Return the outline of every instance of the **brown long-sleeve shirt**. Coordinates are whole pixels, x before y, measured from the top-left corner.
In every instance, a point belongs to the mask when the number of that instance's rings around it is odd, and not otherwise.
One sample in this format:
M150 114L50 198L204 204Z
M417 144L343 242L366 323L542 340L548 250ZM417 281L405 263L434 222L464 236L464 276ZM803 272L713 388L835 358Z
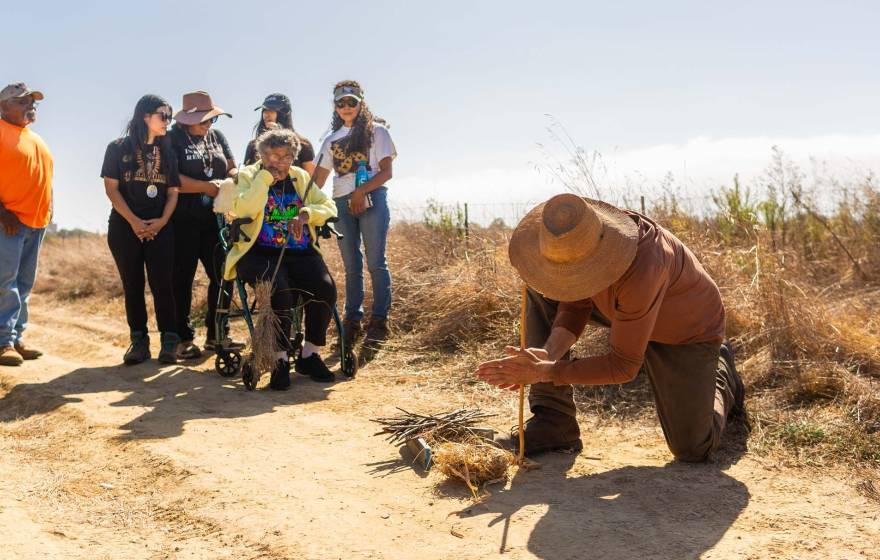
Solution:
M675 345L724 340L725 312L718 287L690 250L671 233L644 216L633 212L627 212L639 226L639 238L637 252L633 262L620 279L608 288L590 298L575 302L560 302L553 327L565 328L577 337L581 335L594 308L611 321L610 354L571 361L560 361L553 367L554 384L586 384L590 385L624 383L633 379L642 365L648 341Z

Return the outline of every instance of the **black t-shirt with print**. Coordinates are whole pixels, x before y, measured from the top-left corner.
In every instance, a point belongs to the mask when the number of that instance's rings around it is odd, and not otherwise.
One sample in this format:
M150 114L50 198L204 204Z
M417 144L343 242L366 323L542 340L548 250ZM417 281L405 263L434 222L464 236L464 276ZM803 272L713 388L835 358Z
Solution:
M206 181L226 178L228 174L228 161L235 161L226 137L218 130L210 129L205 136L189 136L183 128L175 126L169 135L177 158L179 174L198 180ZM213 220L212 199L203 198L202 193L180 193L175 213L178 216L185 213L209 220Z
M159 151L159 160L154 164L151 181L148 181L145 157L130 149L126 138L120 138L110 143L107 147L101 171L101 177L119 180L119 190L127 205L135 215L142 219L152 219L161 217L167 200L167 189L171 187L176 188L180 186L176 159L173 150ZM160 161L166 156L171 160L168 165L169 173L167 177L161 171L164 162ZM156 186L155 195L151 197L150 185ZM148 148L148 160L152 151Z
M303 164L315 160L315 154L314 148L310 141L298 133L296 133L301 143L301 148L297 158L294 162L295 166L302 168ZM258 156L256 146L256 140L251 140L247 146L244 161L244 165L250 165L257 162Z

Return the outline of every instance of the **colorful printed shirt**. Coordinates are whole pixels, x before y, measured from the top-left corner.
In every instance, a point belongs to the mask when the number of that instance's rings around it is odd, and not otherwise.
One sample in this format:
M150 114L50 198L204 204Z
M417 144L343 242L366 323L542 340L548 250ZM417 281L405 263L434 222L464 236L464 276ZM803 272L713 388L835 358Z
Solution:
M262 227L256 240L257 247L279 250L287 244L287 251L303 251L312 250L310 234L307 227L303 228L302 237L297 241L288 229L288 223L298 215L303 203L289 176L283 181L275 184L269 190L267 201L264 210L264 218Z

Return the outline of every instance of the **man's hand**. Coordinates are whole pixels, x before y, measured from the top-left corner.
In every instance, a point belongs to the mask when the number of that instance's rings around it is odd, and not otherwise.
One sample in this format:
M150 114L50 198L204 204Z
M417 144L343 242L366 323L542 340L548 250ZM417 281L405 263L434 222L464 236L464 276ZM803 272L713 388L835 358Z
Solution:
M503 389L517 390L521 386L550 381L552 368L556 362L547 359L548 355L543 349L531 348L522 351L512 346L505 349L508 357L486 362L478 366L476 376L483 381Z
M366 209L366 194L358 189L355 189L351 195L350 204L351 213L356 216L362 214Z
M11 237L17 234L20 228L21 223L16 215L4 208L0 208L0 222L2 225L6 235Z
M291 219L288 225L288 231L293 235L294 239L298 242L303 238L303 228L307 226L309 219L309 213L306 208L302 208L295 218Z

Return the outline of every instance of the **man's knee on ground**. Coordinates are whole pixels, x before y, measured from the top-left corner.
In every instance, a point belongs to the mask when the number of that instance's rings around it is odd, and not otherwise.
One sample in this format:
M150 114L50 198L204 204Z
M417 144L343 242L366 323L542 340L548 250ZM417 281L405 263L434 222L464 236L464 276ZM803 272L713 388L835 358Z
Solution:
M669 442L669 448L676 460L683 462L694 463L704 462L708 459L709 455L713 448L711 441L703 441L701 442Z

